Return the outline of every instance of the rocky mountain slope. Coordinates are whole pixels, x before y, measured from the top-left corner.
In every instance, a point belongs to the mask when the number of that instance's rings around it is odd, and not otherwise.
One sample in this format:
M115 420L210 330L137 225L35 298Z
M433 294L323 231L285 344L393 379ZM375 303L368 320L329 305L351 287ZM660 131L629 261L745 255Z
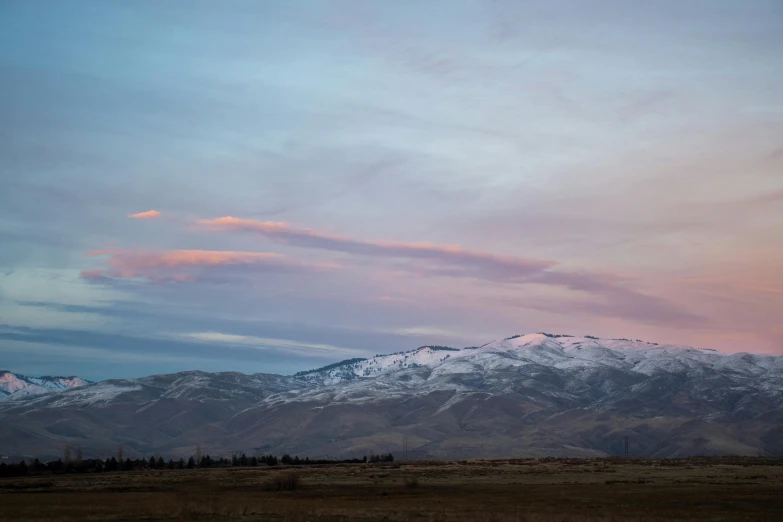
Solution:
M74 376L68 377L54 377L50 376L36 377L28 377L20 374L16 374L9 371L0 370L0 401L19 400L84 386L90 384L90 382Z
M86 454L107 455L123 444L126 453L177 455L191 453L197 445L214 454L227 454L234 450L342 457L389 451L400 454L403 437L407 437L410 458L449 458L558 455L589 456L620 454L624 436L630 437L633 455L659 456L730 454L783 454L783 357L742 353L735 354L627 340L528 334L467 348L423 347L407 352L351 360L291 376L256 374L187 372L132 380L107 381L27 400L0 403L0 449L13 455L59 455L66 444L83 446Z

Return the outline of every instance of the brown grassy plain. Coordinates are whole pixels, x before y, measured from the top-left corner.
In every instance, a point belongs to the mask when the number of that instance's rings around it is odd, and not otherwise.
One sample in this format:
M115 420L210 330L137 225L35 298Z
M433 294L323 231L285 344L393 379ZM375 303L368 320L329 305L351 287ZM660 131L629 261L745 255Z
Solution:
M422 462L317 466L296 468L300 484L294 491L274 491L269 486L280 474L291 473L290 469L259 467L69 475L50 475L0 480L0 519L8 521L131 520L164 521L181 520L218 521L226 520L311 522L366 521L500 521L707 520L783 520L783 459L741 458L704 458L665 460L625 459L546 459L527 459Z

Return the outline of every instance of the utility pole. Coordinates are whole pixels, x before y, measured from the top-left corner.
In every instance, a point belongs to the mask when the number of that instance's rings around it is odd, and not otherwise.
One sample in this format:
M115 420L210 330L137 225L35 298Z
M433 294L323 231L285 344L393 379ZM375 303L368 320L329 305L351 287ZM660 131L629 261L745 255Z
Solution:
M629 436L624 436L624 456L627 458L629 455Z
M408 439L407 435L403 435L403 440L402 444L403 450L403 458L406 462L408 459Z

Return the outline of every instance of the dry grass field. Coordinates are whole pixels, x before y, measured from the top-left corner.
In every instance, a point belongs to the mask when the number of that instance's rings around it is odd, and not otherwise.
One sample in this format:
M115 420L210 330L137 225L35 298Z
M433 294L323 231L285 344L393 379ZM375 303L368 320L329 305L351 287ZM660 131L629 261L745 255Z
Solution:
M547 459L530 459L423 462L316 466L296 468L233 468L35 476L0 480L0 519L7 521L128 520L165 521L173 520L310 521L572 521L633 520L783 520L783 460L754 458L703 458L668 460L620 459ZM279 479L292 480L291 472L297 474L298 484L293 490L277 491Z

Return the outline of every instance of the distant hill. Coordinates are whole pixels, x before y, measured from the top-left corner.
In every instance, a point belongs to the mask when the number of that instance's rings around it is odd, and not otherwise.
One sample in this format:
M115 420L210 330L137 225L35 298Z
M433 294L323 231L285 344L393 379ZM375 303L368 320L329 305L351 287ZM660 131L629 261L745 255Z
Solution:
M411 458L454 458L516 456L600 456L621 454L624 436L630 437L631 455L658 457L694 455L783 455L783 356L722 352L624 339L541 334L517 335L470 348L429 347L363 359L353 359L294 375L190 372L102 382L0 402L0 446L7 455L60 456L65 445L82 446L86 457L112 455L121 444L127 455L190 455L198 444L205 453L229 455L233 450L334 458L385 452L399 453L405 435ZM6 389L18 388L18 375Z

